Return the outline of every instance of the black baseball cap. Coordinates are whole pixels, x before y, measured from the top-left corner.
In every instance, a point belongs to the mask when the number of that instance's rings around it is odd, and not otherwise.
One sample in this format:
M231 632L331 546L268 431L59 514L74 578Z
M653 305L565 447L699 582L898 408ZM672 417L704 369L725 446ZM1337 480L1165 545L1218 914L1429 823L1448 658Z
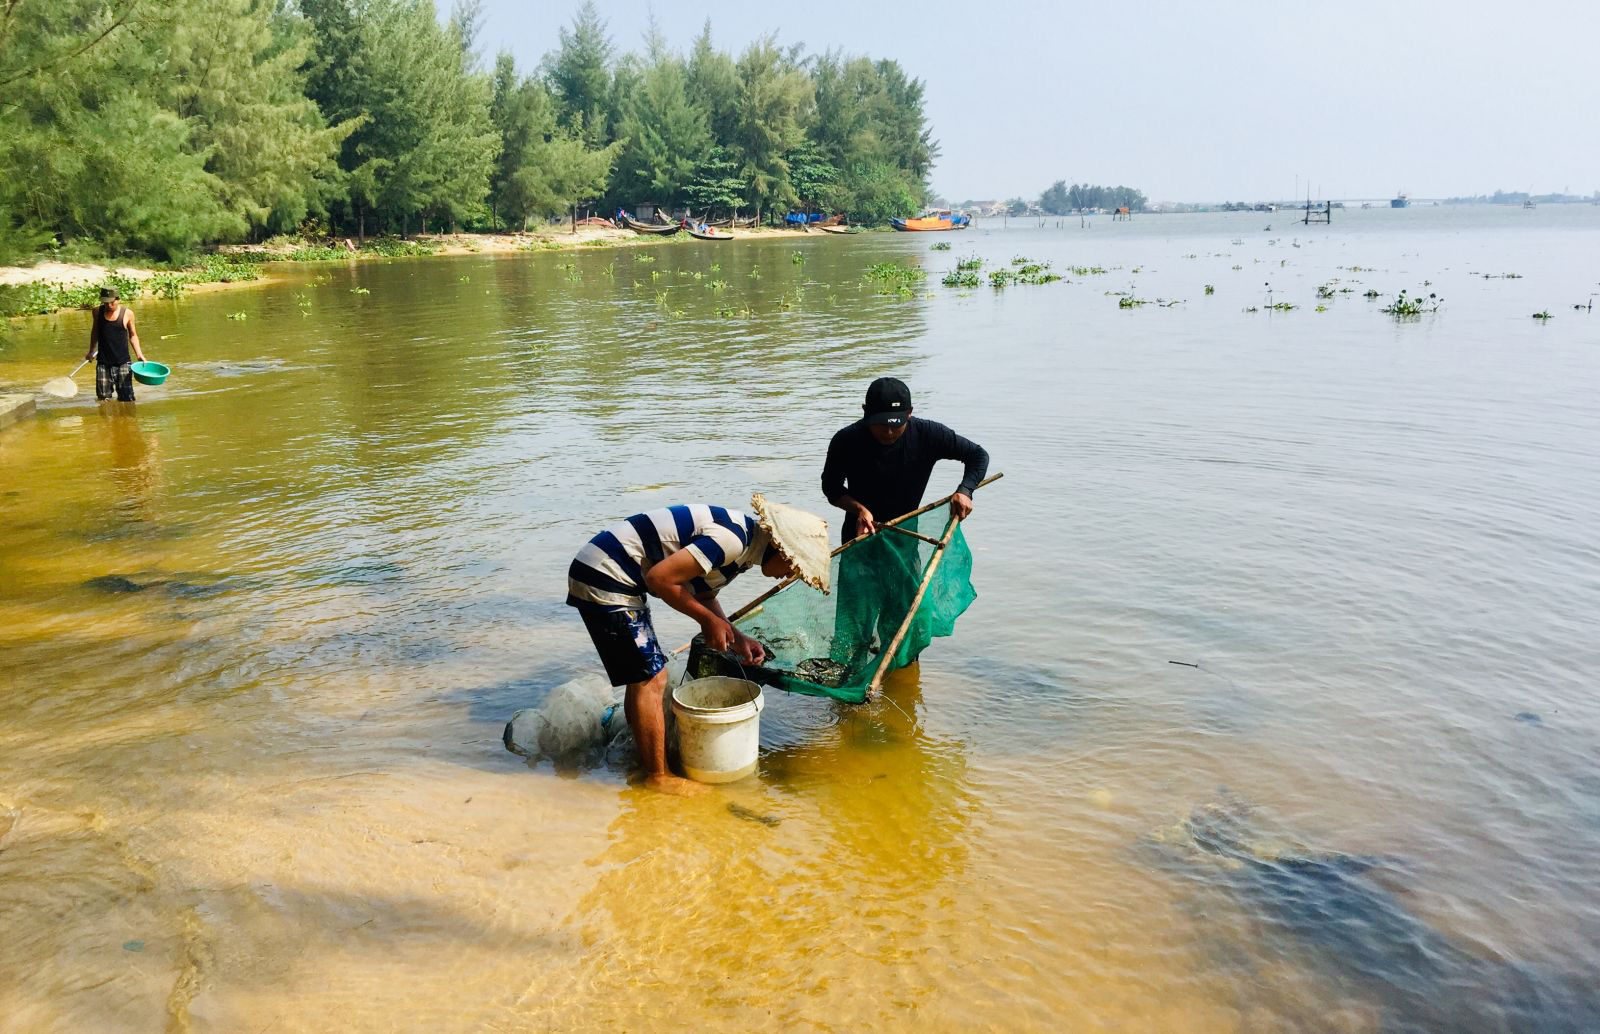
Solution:
M864 407L867 424L882 424L890 426L898 426L905 423L912 409L911 393L905 383L893 377L883 377L873 381L867 390Z

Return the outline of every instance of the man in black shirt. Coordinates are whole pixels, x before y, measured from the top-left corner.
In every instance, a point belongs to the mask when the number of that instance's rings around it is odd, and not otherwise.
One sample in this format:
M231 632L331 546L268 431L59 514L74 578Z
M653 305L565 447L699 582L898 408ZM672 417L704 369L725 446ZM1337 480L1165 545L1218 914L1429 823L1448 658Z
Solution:
M963 462L966 471L951 503L952 514L962 520L973 511L972 493L986 474L989 456L984 449L940 423L913 416L910 390L901 380L886 377L875 380L867 390L863 418L837 432L830 442L822 475L822 490L831 503L846 511L842 541L873 531L878 520L891 520L919 507L935 462L946 459Z
M982 448L941 424L913 416L909 388L896 378L880 378L869 386L862 419L836 432L830 443L822 477L823 490L830 502L846 511L843 541L873 532L879 520L891 520L918 508L935 464L942 459L961 460L966 470L951 504L951 513L962 520L973 511L971 495L987 471L988 455ZM840 554L830 659L855 669L872 661L872 655L886 648L907 615L922 571L918 540L890 533ZM929 516L938 522L933 534L939 534L947 523L942 514Z

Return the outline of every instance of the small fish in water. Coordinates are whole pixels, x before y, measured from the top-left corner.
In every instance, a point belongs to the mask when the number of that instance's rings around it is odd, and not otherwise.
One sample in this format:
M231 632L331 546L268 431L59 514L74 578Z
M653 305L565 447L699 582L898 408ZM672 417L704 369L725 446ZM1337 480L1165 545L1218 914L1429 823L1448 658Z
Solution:
M734 802L728 802L727 808L730 813L739 818L749 821L756 822L769 827L775 827L781 824L781 819L776 816L759 813Z
M118 575L106 575L86 580L82 585L86 588L110 594L128 594L141 592L150 587L150 585L138 583L127 577Z
M851 673L846 665L828 658L807 658L796 665L794 672L797 677L812 684L829 688L838 688L844 685Z

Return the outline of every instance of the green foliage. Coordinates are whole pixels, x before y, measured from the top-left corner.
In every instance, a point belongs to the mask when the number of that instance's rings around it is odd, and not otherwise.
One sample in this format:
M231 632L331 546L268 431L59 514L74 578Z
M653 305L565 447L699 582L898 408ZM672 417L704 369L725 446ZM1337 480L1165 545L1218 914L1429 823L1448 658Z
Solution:
M1432 313L1437 311L1442 301L1436 294L1430 293L1425 300L1420 296L1409 296L1406 290L1402 289L1392 304L1382 309L1384 313L1399 319L1420 317L1423 313Z
M198 284L236 282L258 279L260 274L254 264L218 256L210 256L204 262L184 269L160 272L142 280L112 272L102 281L71 286L38 282L0 287L0 317L40 315L64 309L89 309L98 304L100 288L107 286L115 287L124 301L131 301L146 295L167 299L178 299L186 287Z
M1127 207L1132 211L1143 211L1148 203L1147 197L1141 192L1133 188L1122 186L1113 187L1076 184L1068 187L1065 181L1056 181L1040 195L1038 202L1039 208L1049 215L1063 215L1095 208L1113 210L1119 207Z
M317 33L309 91L327 119L358 121L339 155L349 191L344 207L356 220L358 233L365 234L369 214L382 227L405 233L434 219L454 227L482 216L501 139L490 119L490 79L474 69L475 8L467 8L441 27L432 0L300 0Z
M546 77L559 109L561 125L592 146L604 145L609 139L607 132L613 94L610 64L614 49L592 0L584 0L573 20L571 27L559 30L560 48L545 60Z
M982 281L978 273L973 270L957 269L946 274L941 282L944 286L951 287L974 288L979 287Z
M13 261L52 247L181 261L217 242L252 241L299 230L310 240L520 224L598 200L610 205L652 200L702 213L775 210L801 203L871 224L915 213L927 199L926 179L938 151L925 117L924 86L894 62L832 53L814 56L765 36L734 57L715 48L708 22L685 56L671 52L652 25L642 56L618 55L593 4L580 7L535 77L521 75L508 55L486 73L478 59L478 1L467 0L443 23L432 0L0 0L0 261Z
M706 110L691 102L688 91L688 73L682 60L667 53L657 33L652 35L649 60L634 88L620 100L622 146L613 183L613 191L674 206L685 201L691 184L695 182L712 144Z
M839 171L813 142L807 140L785 154L784 159L788 166L790 181L796 195L803 205L816 206L824 199L838 179Z
M952 246L949 242L937 242L930 247L930 251L947 251L951 250Z
M771 35L750 45L735 65L740 90L736 97L730 147L746 185L746 198L758 210L789 205L798 201L785 155L801 143L814 106L812 82L799 65L796 51L781 51Z
M1204 286L1204 295L1209 296L1214 295L1215 289L1214 285L1208 284Z
M1552 314L1547 310L1543 310L1532 314L1532 318L1542 321L1547 321L1553 318Z
M534 78L518 78L511 55L503 54L497 59L489 112L502 141L492 182L493 207L497 222L501 215L526 227L534 218L560 213L601 194L621 143L592 148L580 133L557 125L556 103L543 83Z
M916 286L926 279L927 275L924 270L914 267L902 266L896 263L886 262L872 265L864 272L864 280L875 287L875 293L909 298L914 296Z

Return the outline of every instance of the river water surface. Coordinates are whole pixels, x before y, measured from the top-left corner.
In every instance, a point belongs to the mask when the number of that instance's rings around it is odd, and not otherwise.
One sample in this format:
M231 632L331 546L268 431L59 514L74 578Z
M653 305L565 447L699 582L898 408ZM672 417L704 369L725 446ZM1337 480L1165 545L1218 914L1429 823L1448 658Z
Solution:
M176 371L127 412L80 395L0 434L0 1030L69 1031L940 1029L1183 1031L1584 1029L1600 971L1600 694L1600 318L1575 308L1600 292L1600 207L1337 212L1330 228L1254 213L884 235L281 267L270 284L137 305L146 351ZM531 766L500 745L505 719L597 662L564 599L566 562L589 534L622 515L679 501L745 505L752 490L823 512L819 472L828 436L854 416L868 380L887 373L910 382L919 411L981 442L1007 478L979 493L968 531L979 598L956 631L895 680L887 703L859 709L769 692L758 776L689 801L652 795L612 768ZM32 386L70 369L84 349L85 314L15 322L0 340L0 382ZM937 280L962 256L1050 261L1065 282L961 291ZM912 298L876 294L862 270L890 260L934 273ZM1402 322L1379 311L1400 288L1444 297L1439 312ZM687 639L690 623L665 614L663 642ZM728 591L736 603L764 587L753 572ZM930 496L960 480L955 467L937 470Z

